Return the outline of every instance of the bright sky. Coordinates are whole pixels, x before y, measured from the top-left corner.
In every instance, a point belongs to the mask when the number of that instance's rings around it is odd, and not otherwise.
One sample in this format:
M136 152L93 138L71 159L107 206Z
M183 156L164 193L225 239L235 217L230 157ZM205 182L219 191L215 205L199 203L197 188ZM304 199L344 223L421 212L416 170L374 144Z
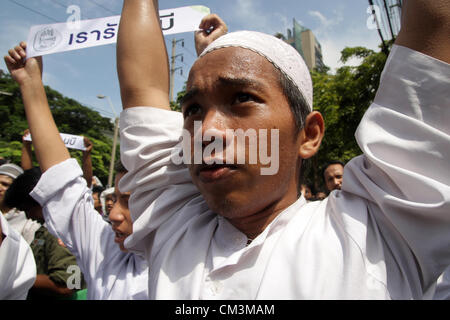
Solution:
M187 1L160 0L160 9L167 9L191 5L204 5L223 18L229 27L229 31L251 30L274 34L278 32L285 34L287 29L292 27L294 18L303 25L312 30L321 44L325 63L333 69L339 67L340 50L348 46L362 46L379 51L378 46L380 42L377 30L370 30L367 26L368 12L368 1L362 0L247 0L191 0ZM122 108L116 70L115 44L48 55L44 56L44 83L66 96L74 99L98 111L105 116L114 117L107 100L97 99L98 94L109 96L118 115ZM30 26L66 21L69 16L66 12L69 5L78 5L81 10L81 19L91 19L121 14L122 0L0 0L0 50L2 57L13 47L22 40L26 40ZM193 33L184 33L166 37L166 45L170 51L172 39L184 39L184 47L176 46L177 54L183 54L183 62L177 58L176 67L183 67L183 74L177 73L175 77L175 93L181 90L187 78L189 70L196 58L193 37ZM5 62L1 59L0 68L6 70Z

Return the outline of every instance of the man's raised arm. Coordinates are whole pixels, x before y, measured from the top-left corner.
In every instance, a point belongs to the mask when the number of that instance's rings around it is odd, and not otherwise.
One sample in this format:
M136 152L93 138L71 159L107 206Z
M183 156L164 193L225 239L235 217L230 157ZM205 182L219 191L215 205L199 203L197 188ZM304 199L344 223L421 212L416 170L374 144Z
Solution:
M25 60L26 56L26 43L22 41L19 45L8 51L9 55L4 57L6 65L11 74L12 78L19 84L21 92L26 115L33 141L36 156L42 171L46 171L51 167L70 158L70 155L62 140L50 110L42 81L42 57L35 57Z
M160 25L158 6L158 0L125 0L124 3L120 23L117 44L117 65L123 109L138 106L150 106L170 110L169 105L169 70L168 59L164 40Z
M399 45L407 47L448 63L450 63L450 2L447 0L408 0L404 2L402 10L402 26L395 43Z

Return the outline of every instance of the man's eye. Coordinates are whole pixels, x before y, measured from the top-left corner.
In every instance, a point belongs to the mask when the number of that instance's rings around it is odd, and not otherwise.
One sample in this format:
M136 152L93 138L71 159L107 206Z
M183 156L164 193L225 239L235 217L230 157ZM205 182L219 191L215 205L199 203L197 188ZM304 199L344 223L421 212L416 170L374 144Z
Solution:
M237 93L235 97L235 103L244 103L249 101L253 101L254 100L252 95L245 93Z
M200 106L197 104L193 104L186 107L186 108L183 114L184 118L186 118L190 116L194 115L200 112L201 110Z

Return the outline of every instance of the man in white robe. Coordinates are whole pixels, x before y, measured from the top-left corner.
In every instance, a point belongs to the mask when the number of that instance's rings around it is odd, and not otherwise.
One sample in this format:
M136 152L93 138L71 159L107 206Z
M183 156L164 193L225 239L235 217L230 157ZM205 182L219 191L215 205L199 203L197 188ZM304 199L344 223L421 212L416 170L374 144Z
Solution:
M120 189L131 190L130 208L133 219L133 235L126 240L126 246L145 255L149 263L149 298L164 299L418 299L432 298L437 278L450 262L450 135L450 99L447 91L450 86L450 13L447 1L408 0L404 2L402 28L386 64L376 98L361 122L356 137L364 155L354 159L345 166L342 190L333 191L326 200L306 204L303 196L297 200L298 179L302 160L313 156L319 148L324 131L323 119L312 107L311 80L299 55L281 41L253 32L233 33L219 38L204 51L191 70L182 107L183 115L168 111L168 61L155 4L150 1L125 1L118 36L118 71L124 110L121 115L121 158L129 172L121 181ZM222 162L224 155L212 152L210 146L228 148L226 129L278 130L279 170L273 175L263 176L261 169L267 168L267 163L245 164ZM289 92L296 90L301 106L309 108L305 117L295 118ZM186 165L180 164L181 136L184 142L183 155L201 145L201 162L196 164L195 155L187 155ZM208 135L214 139L203 138L198 142L195 137Z
M43 173L38 183L30 194L43 207L43 213L49 231L62 240L69 250L75 255L88 286L88 299L148 299L148 268L147 261L139 255L128 252L123 245L124 241L132 232L132 225L128 205L129 193L118 191L118 182L127 170L117 163L116 168L115 186L113 190L116 199L107 222L96 212L93 204L92 193L88 187L82 171L76 160L72 159L60 137L48 105L41 77L42 63L41 57L26 59L26 44L22 42L4 58L13 78L20 86L23 100L37 158ZM199 34L196 43L198 48L205 47L212 39L226 32L226 25L216 15L209 15L201 21L207 29L211 23L216 32L205 40Z
M0 213L0 300L25 300L29 290L34 284L36 277L36 266L32 250L23 238L13 229L9 225L6 219Z

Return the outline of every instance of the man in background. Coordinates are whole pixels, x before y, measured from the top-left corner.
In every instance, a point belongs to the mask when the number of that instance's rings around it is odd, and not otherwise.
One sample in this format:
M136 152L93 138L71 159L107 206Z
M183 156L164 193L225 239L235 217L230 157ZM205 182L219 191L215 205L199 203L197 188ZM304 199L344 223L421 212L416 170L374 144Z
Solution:
M345 164L340 161L332 161L328 163L327 163L323 170L323 174L325 185L327 189L328 192L330 192L337 189L337 190L341 190L342 182L343 181L344 165Z

